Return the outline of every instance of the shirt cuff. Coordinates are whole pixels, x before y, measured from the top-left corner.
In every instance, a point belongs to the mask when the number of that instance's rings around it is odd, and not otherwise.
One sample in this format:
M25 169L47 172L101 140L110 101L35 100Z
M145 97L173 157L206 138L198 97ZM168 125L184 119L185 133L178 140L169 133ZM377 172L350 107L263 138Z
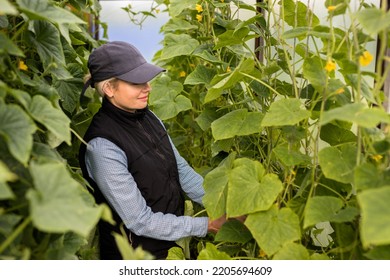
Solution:
M204 237L207 235L208 229L208 218L206 217L196 217L195 216L192 231L193 229L193 236L200 237Z

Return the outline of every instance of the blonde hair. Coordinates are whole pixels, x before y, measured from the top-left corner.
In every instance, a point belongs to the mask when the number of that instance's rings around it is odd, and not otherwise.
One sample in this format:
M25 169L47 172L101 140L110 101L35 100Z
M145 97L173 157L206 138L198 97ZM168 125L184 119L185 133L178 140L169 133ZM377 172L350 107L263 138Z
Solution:
M106 96L105 95L104 88L107 83L115 88L117 88L117 85L119 80L116 78L110 78L99 82L95 82L94 87L99 95L102 97ZM87 74L84 78L84 83L90 79L91 78L91 74Z

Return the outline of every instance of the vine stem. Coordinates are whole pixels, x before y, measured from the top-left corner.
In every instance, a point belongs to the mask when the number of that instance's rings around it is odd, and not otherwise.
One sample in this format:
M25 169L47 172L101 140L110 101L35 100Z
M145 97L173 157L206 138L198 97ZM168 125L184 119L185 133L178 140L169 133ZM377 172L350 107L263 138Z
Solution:
M12 233L0 246L0 254L17 238L30 223L32 220L31 216L28 216L16 229L16 230L12 232Z
M263 81L255 77L245 73L241 72L239 73L242 74L242 75L250 78L257 81L258 82L266 87L274 93L278 95L283 95L281 94L269 85Z
M88 143L84 141L84 140L74 129L70 128L70 130L83 144L88 145Z

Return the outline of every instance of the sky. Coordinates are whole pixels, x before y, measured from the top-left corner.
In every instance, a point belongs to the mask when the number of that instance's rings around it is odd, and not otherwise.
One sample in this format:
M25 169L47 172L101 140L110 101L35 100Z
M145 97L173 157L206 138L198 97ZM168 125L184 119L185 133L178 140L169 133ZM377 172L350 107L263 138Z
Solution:
M167 13L161 12L157 15L157 19L149 16L143 24L142 29L131 22L127 13L120 8L127 7L130 3L134 11L148 11L153 3L154 1L137 0L125 1L101 0L100 3L102 7L102 10L100 14L100 20L107 23L108 27L108 37L109 41L120 40L133 44L137 48L138 48L148 62L151 62L155 53L163 47L159 44L163 39L163 34L159 33L161 26L167 22L169 18Z

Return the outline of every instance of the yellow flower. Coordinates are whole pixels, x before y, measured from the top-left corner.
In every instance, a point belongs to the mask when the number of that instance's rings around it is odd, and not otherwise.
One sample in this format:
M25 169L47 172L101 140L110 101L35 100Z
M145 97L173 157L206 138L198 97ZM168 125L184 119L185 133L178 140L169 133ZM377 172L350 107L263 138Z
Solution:
M224 3L224 0L221 0L222 3Z
M28 70L28 68L24 61L22 60L20 61L19 62L18 68L21 70L26 70L24 71Z
M336 90L336 94L341 94L345 92L344 88L340 88Z
M198 4L196 4L196 11L197 9L198 13L201 13L203 10L202 5Z
M327 72L330 72L336 69L336 65L333 61L329 60L328 60L326 64L325 69Z
M369 65L371 62L373 58L373 56L369 53L371 52L366 51L359 57L359 61L360 65L365 66Z
M264 258L268 255L261 249L260 249L259 256L260 258Z
M381 162L379 161L384 157L381 155L372 155L371 158L377 162Z
M226 72L231 72L231 69L229 65L226 70Z
M291 174L295 176L296 175L296 171L294 170L289 171L291 172Z
M186 72L185 71L181 71L179 74L180 77L185 77L186 76Z
M331 5L333 6L328 6L327 10L328 8L328 12L332 12L332 11L336 10L337 6L335 6Z
M197 22L201 22L203 17L202 16L201 14L197 14L196 17L196 19L199 21Z

